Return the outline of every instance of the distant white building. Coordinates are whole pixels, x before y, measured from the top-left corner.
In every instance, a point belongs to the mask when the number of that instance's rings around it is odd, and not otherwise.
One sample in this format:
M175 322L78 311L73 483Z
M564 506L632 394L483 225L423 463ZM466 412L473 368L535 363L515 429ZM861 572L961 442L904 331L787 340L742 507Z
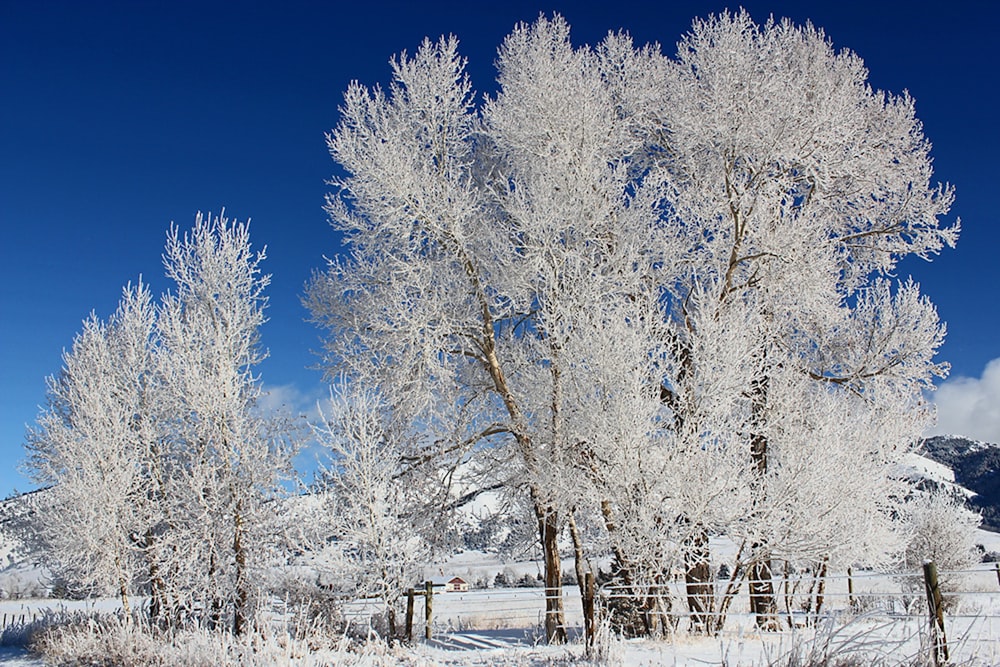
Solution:
M457 576L453 577L435 577L430 580L435 588L443 588L443 592L469 592L469 584L465 580Z

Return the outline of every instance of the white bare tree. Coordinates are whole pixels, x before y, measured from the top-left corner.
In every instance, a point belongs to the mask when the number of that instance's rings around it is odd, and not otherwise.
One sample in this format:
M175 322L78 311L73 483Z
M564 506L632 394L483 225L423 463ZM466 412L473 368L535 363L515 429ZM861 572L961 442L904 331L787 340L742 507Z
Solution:
M683 236L688 252L667 268L662 281L674 297L675 339L682 359L700 332L693 328L688 296L694 285L710 285L717 299L698 303L713 310L740 309L753 313L759 324L745 333L753 340L755 375L742 389L747 417L740 427L750 453L752 496L744 511L749 518L768 513L774 477L783 476L784 459L814 426L803 423L779 436L782 423L817 391L796 381L795 395L776 398L780 376L798 373L826 386L828 397L864 403L864 410L903 412L903 424L893 430L895 452L915 441L925 421L919 394L946 368L931 361L944 333L933 308L909 282L894 290L884 279L905 255L928 257L957 239L958 228L939 225L952 200L952 189L931 184L930 148L908 96L893 96L870 89L862 61L849 51L835 52L822 31L784 21L757 25L745 11L697 21L681 43L666 85L668 95L661 114L664 181L669 184L670 243ZM772 539L761 536L748 543L753 607L763 625L772 625L773 597L769 582ZM869 439L837 442L861 459ZM667 389L677 390L697 377L670 378Z
M24 468L36 484L52 487L34 497L32 533L55 575L92 593L116 592L126 612L130 613L129 597L150 580L151 568L143 537L152 525L155 510L151 506L148 450L158 435L146 409L155 401L156 382L153 354L155 312L148 289L142 283L125 288L119 308L106 324L92 314L64 356L62 373L48 380L48 408L40 415L36 427L29 430Z
M761 26L743 12L696 21L673 60L612 34L597 47L573 47L561 17L516 27L498 52L499 92L477 109L453 39L424 44L414 57L393 60L394 83L388 92L352 84L328 146L346 173L328 206L335 225L347 235L350 253L313 281L306 298L318 323L329 328L329 367L375 383L398 418L415 420L454 451L488 440L511 446L535 509L550 595L548 637L558 638L560 621L558 532L580 511L597 511L627 576L653 582L680 560L688 570L689 603L707 629L711 608L708 536L723 533L744 544L731 584L750 578L753 607L762 626L773 627L775 603L770 581L772 558L825 563L831 559L878 558L887 551L894 487L889 471L931 417L920 396L947 367L932 360L944 334L934 309L914 284L887 281L904 256L929 257L957 240L958 226L941 226L952 200L951 188L932 185L929 149L909 98L872 91L859 57L834 50L821 30L773 21ZM858 469L869 471L852 507L827 492ZM851 515L868 517L871 530L851 533Z
M430 555L428 544L418 530L425 500L416 496L415 490L405 478L404 452L409 451L401 441L408 429L393 426L391 412L374 390L342 381L334 384L316 436L329 454L314 494L323 501L316 516L320 525L312 527L321 539L311 547L320 557L314 561L325 565L343 591L364 598L375 598L381 602L387 617L390 638L396 635L396 605L406 588L412 585Z
M176 292L163 297L159 322L162 382L167 389L164 408L173 420L164 450L168 533L160 550L171 553L173 577L187 588L179 593L208 610L210 624L219 628L226 618L237 635L245 631L253 618L253 596L274 537L269 516L276 504L266 502L278 493L281 476L289 471L289 450L255 407L262 390L255 368L265 355L258 338L266 303L264 291L270 280L258 268L265 254L251 250L248 224L198 215L192 232L181 235L175 226L168 238L164 260L168 276L176 283Z
M505 433L512 438L523 462L547 559L547 577L558 582L557 511L542 483L542 445L537 441L523 397L512 385L516 364L531 360L528 351L518 349L524 338L514 331L530 307L528 294L513 300L496 283L509 278L505 266L517 263L517 248L503 226L482 224L499 214L489 189L479 184L480 175L478 123L455 39L424 43L412 59L405 56L393 61L394 83L389 95L354 84L347 92L339 126L329 137L330 152L348 173L328 206L335 224L350 236L351 259L334 262L310 287L308 299L316 320L332 330L329 338L330 364L353 379L371 378L399 419L420 419L426 428L457 448ZM551 637L561 631L561 601L553 595L547 628ZM461 423L469 428L455 438L455 426Z
M953 588L962 577L947 571L958 571L970 568L977 562L974 532L981 522L981 517L966 506L965 499L961 492L945 485L925 489L914 489L901 508L904 519L901 531L905 540L902 552L902 564L910 571L918 571L926 560L934 561L942 574L942 587Z
M258 271L264 253L251 253L247 224L198 216L192 233L181 236L175 227L168 239L164 264L178 291L163 298L158 310L144 284L126 288L119 308L106 325L93 315L64 357L63 373L49 381L49 406L29 433L25 468L36 482L52 487L39 497L34 532L57 573L93 592L113 588L129 612L129 596L137 591L150 593L150 614L159 624L175 624L200 605L216 627L227 617L234 632L242 633L251 619L254 589L275 537L272 517L280 476L289 471L290 450L273 423L254 408L262 390L253 369L264 356L259 341L268 278Z
M642 295L642 272L630 267L649 263L650 220L641 218L642 201L633 211L629 162L643 142L632 136L641 99L649 91L623 79L627 71L646 71L658 62L650 51L635 52L626 38L611 38L606 50L572 49L564 20L558 19L517 28L499 52L501 93L476 114L454 39L424 44L413 58L393 60L394 83L388 94L354 85L347 91L341 122L329 139L330 151L348 174L328 207L335 223L349 238L352 258L336 262L310 287L308 299L317 321L330 328L330 366L355 376L370 376L397 414L419 415L423 424L457 446L506 437L516 452L522 481L532 500L545 566L548 637L559 638L563 632L558 535L575 500L572 494L569 422L573 408L564 401L568 382L583 382L584 361L563 351L575 336L575 313ZM455 436L458 422L468 427Z

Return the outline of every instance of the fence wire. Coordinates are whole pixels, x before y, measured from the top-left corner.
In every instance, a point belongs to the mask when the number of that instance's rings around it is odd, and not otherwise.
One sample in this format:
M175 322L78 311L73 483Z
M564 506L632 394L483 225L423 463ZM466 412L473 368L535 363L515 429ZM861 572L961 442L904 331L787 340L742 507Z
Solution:
M617 603L633 602L633 611L659 617L666 632L687 632L699 622L725 620L717 635L745 635L756 628L757 618L751 611L747 583L770 583L773 590L774 616L782 631L830 623L843 625L862 618L869 623L907 623L921 628L928 623L928 607L922 572L875 572L863 571L850 574L837 573L818 577L806 574L797 574L787 577L777 574L769 580L755 581L743 580L725 612L715 607L691 611L683 579L648 587L606 585L597 591L599 614L612 618ZM546 598L561 599L564 629L581 633L584 622L580 592L575 584L553 591L542 588L488 589L454 592L434 591L432 632L541 627L546 617ZM943 589L946 621L1000 626L1000 582L995 566L981 568L939 571L940 580L951 582ZM708 583L711 593L703 599L717 606L729 582L722 578ZM422 600L416 601L413 622L414 632L423 632L424 620Z

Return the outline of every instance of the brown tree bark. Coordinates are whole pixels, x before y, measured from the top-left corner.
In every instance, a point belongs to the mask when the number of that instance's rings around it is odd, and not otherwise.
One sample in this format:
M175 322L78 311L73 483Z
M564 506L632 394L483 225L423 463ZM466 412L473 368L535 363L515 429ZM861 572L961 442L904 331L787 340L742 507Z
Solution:
M511 420L511 432L520 451L529 479L528 484L538 525L540 544L543 554L546 595L546 612L545 625L547 642L560 642L566 640L561 579L561 563L558 548L558 512L547 499L547 495L539 483L541 467L539 463L537 448L529 435L526 420L508 384L497 353L493 336L493 323L488 306L483 299L483 338L481 344L485 369L492 380L495 390L502 400Z
M546 604L545 623L546 640L550 643L562 643L566 641L564 605L561 584L561 562L558 547L558 513L554 510L536 504L535 508L544 560L544 577Z
M758 628L770 631L778 631L777 606L772 580L772 564L767 544L763 542L757 542L752 545L753 560L749 572L750 612L755 615ZM751 462L758 481L762 484L768 468L768 443L766 435L757 431L751 437ZM752 383L751 389L755 427L759 429L764 422L768 388L768 378L766 374Z
M712 626L711 619L714 609L714 585L711 576L708 534L703 527L699 527L693 536L687 539L685 553L685 587L692 632L699 634L707 633Z

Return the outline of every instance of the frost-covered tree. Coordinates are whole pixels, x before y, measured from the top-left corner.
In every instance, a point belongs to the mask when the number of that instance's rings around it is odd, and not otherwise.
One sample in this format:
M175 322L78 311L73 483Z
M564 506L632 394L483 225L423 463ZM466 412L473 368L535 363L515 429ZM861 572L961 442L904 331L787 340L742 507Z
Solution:
M521 338L514 331L529 305L521 298L513 302L497 289L496 281L505 277L504 265L516 263L516 247L502 227L481 223L496 208L488 191L477 184L478 122L471 108L470 90L455 39L424 43L413 59L405 56L392 62L395 81L389 94L354 84L346 93L341 122L329 138L331 153L348 173L328 207L335 224L350 237L351 257L337 261L309 287L309 304L317 320L329 328L330 363L353 379L371 378L399 419L420 419L432 438L462 445L504 434L512 439L526 471L549 571L558 579L557 511L542 483L541 444L536 440L523 399L512 384L515 364L527 354L507 350L521 346ZM547 624L553 637L560 626L561 601ZM455 437L459 424L467 429Z
M408 586L412 586L431 553L419 530L424 500L415 496L416 490L404 476L403 454L406 450L399 441L407 431L393 425L390 412L373 389L338 382L334 385L329 402L317 431L318 439L329 455L314 495L322 501L312 529L321 539L311 547L317 552L317 560L338 583L340 590L362 598L374 598L381 602L387 615L389 636L396 635L396 604Z
M186 589L177 592L205 606L211 625L219 626L226 617L236 635L246 630L253 614L254 594L272 542L274 503L266 503L277 493L279 480L289 470L289 453L281 437L255 408L262 389L255 368L266 355L259 342L269 277L259 271L264 252L252 252L248 224L198 215L192 232L181 235L176 226L169 235L164 259L167 275L174 281L177 291L162 298L159 326L162 381L166 389L164 409L172 420L163 453L167 533L159 550L170 553L172 574Z
M756 25L745 11L697 21L682 42L664 88L668 91L662 112L662 152L670 220L664 231L673 243L684 237L688 250L662 274L671 297L679 359L701 334L690 325L691 288L714 292L717 299L699 303L713 311L745 310L758 321L746 334L753 342L754 375L742 389L744 418L738 425L749 452L750 498L743 511L750 518L767 517L778 498L772 489L812 427L806 422L791 430L782 427L817 390L795 379L793 395L779 398L775 392L782 377L798 374L826 387L827 398L856 402L858 411L889 411L902 419L886 448L876 437L837 442L853 459L894 454L915 441L925 423L920 394L944 368L931 361L944 333L933 308L910 282L893 288L885 279L907 254L926 258L956 241L958 229L938 223L952 203L952 190L931 184L929 149L910 98L871 90L862 61L850 51L835 52L822 31L784 21ZM773 600L769 582L771 553L782 546L761 533L748 543L753 608L763 624L770 624ZM669 379L668 389L681 391L697 375Z
M537 521L548 592L547 634L554 638L563 634L558 535L572 505L571 411L581 412L564 400L569 383L593 381L570 377L573 368L584 369L587 364L565 351L574 336L573 314L637 294L642 273L626 266L647 262L641 255L650 244L634 240L650 227L630 210L629 162L641 142L631 137L639 94L621 78L656 61L649 52L635 52L617 37L606 52L571 48L566 23L560 19L517 28L499 53L501 92L477 114L454 39L424 44L413 58L393 60L394 82L388 93L354 84L346 93L340 124L328 139L332 155L347 172L328 207L335 225L347 234L351 258L337 261L310 286L308 301L318 322L331 329L329 362L334 369L374 381L396 413L418 416L424 428L457 447L501 440L512 448Z
M942 485L929 490L915 489L902 506L903 519L902 531L905 541L902 563L909 571L919 571L923 563L928 560L935 562L939 570L943 572L942 585L946 588L954 586L955 577L946 572L967 569L977 562L974 532L981 522L981 517L967 507L960 491Z
M64 358L62 374L49 380L49 406L28 435L26 470L37 483L52 486L37 500L34 533L56 572L94 592L114 589L128 612L130 595L138 591L150 594L150 614L158 624L179 624L183 615L200 606L217 626L225 615L235 633L245 631L252 612L252 595L274 537L271 502L280 476L288 470L289 453L273 424L256 410L261 385L253 369L263 356L259 341L268 278L258 271L263 255L251 252L247 225L221 219L198 216L192 233L182 236L175 227L168 239L164 264L178 291L163 298L157 309L145 285L126 289L118 310L106 324L92 315Z
M32 533L40 551L56 576L90 593L117 593L126 612L130 611L129 597L149 581L156 568L145 549L144 535L151 527L156 510L150 506L152 482L149 472L149 451L158 435L148 408L156 402L156 382L153 349L155 313L149 290L142 283L125 289L118 309L107 323L91 314L64 357L61 373L48 379L48 406L28 434L25 470L36 484L51 487L34 497Z

